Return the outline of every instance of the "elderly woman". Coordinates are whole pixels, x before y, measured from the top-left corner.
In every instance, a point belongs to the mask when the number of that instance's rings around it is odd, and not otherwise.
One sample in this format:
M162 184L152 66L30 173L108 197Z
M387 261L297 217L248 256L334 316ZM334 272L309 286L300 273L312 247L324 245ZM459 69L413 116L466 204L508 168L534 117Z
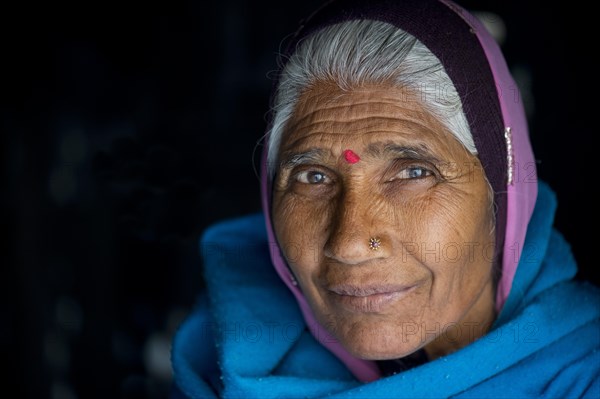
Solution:
M306 20L289 45L274 93L263 166L263 214L219 224L206 232L202 241L208 296L178 332L173 349L176 395L192 398L217 397L447 397L600 396L600 315L598 290L590 285L571 281L577 269L567 244L552 227L556 199L548 187L536 181L535 165L521 103L498 46L477 20L451 1L333 1Z

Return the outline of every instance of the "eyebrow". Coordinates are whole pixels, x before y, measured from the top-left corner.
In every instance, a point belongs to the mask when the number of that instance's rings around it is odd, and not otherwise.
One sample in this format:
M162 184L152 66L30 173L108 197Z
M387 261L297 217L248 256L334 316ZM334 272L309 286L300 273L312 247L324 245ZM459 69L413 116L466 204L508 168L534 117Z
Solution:
M385 156L388 157L397 157L425 160L435 162L439 160L425 144L420 144L415 146L405 145L401 145L391 142L376 142L368 145L366 153L372 156L377 157ZM326 155L326 151L320 148L313 148L300 152L288 152L283 154L278 166L283 169L289 169L298 165L302 165L312 163L319 163Z
M293 153L293 152L284 154L280 162L279 167L282 168L292 168L299 165L310 163L315 163L322 159L325 154L324 150L317 148L313 148L306 151Z
M419 159L437 162L438 159L428 147L426 144L420 144L415 146L405 145L401 145L391 142L385 142L381 143L375 143L369 144L366 151L369 155L377 157L386 156Z

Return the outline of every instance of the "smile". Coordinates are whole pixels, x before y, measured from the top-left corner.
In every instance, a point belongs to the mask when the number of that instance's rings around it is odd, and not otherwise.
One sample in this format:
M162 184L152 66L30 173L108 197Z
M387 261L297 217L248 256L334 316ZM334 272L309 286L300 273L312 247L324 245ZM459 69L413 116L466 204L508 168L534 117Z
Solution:
M330 296L335 303L347 311L359 313L374 313L381 312L396 302L409 295L416 287L416 285L405 286L401 285L361 286L349 285L336 285L328 288Z

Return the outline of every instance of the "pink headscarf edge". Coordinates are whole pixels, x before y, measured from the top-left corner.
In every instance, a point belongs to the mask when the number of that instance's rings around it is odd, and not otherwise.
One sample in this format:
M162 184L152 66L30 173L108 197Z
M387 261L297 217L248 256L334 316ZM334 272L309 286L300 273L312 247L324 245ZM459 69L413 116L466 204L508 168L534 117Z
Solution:
M484 26L478 19L456 4L448 0L440 0L459 15L474 31L485 53L496 83L505 129L510 128L507 139L507 152L509 160L508 168L512 170L512 182L507 183L507 215L502 264L502 275L497 287L496 300L496 311L500 313L509 294L522 251L529 222L533 213L538 191L536 165L529 137L527 121L519 90L511 75L505 60L497 43Z

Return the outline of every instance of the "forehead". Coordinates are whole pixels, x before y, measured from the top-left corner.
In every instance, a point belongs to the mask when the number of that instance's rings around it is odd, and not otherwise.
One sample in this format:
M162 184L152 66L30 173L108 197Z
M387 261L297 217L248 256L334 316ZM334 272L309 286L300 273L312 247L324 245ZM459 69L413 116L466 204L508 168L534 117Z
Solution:
M359 150L377 141L394 141L412 146L445 147L450 142L458 142L447 130L425 107L415 91L384 85L370 85L350 90L343 90L331 84L321 83L313 86L302 94L282 139L281 151L331 145L347 145Z

